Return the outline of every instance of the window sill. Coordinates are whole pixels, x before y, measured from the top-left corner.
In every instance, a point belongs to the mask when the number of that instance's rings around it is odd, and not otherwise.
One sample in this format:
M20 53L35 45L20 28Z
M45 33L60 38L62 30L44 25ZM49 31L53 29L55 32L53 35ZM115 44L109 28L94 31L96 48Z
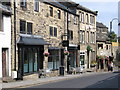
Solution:
M0 30L0 34L5 35L5 32L1 31Z

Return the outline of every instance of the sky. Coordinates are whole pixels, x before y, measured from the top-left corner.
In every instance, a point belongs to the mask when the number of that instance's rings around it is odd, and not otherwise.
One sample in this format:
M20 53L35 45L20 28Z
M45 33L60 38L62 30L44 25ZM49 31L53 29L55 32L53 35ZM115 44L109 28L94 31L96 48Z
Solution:
M73 1L80 4L81 5L90 9L94 11L98 11L97 20L99 22L101 22L109 28L110 27L109 23L110 25L110 21L112 21L112 19L117 18L118 18L118 1L120 0L71 0ZM112 24L112 31L114 31L117 35L118 33L118 21L117 20L113 20Z

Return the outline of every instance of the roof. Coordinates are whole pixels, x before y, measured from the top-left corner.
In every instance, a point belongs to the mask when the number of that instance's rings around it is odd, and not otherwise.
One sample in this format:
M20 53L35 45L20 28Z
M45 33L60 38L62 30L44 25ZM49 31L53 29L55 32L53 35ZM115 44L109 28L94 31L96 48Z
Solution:
M79 16L75 13L77 12L74 12L70 9L66 8L68 7L62 4L56 0L41 0L42 2L56 7L66 11L67 12L68 12L74 15Z
M82 6L83 5L79 5L78 7L77 5L77 9L80 9L93 14L96 15L97 15L98 11L93 11L87 8Z
M96 22L96 23L96 27L105 28L109 28L107 27L102 23L98 22Z

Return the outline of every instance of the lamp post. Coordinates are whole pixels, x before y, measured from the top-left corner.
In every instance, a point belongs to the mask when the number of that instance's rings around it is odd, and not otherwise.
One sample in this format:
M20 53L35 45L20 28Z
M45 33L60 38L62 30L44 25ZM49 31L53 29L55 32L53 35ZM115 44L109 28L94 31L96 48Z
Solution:
M112 23L114 20L118 20L118 26L120 26L120 22L118 18L115 18L111 20L110 23L110 34L112 31Z

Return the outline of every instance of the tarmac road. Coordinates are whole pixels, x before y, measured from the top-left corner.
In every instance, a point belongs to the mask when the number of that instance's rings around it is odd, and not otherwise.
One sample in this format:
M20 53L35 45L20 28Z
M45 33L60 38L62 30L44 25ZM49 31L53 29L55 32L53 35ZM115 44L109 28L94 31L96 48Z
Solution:
M46 84L40 85L29 87L26 88L75 88L73 89L78 88L83 88L81 89L90 88L112 88L113 90L117 89L118 90L120 89L120 73L118 72L112 72L114 73L110 72L112 73L106 73L96 74L88 76L80 77L73 79L67 80L56 82L54 82Z

